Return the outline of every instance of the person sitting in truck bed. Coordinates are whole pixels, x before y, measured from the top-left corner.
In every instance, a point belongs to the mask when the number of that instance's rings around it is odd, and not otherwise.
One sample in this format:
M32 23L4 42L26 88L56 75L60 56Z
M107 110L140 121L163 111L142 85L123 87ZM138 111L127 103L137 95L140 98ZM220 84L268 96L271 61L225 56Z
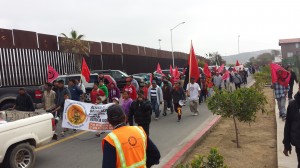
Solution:
M14 105L13 109L20 111L35 111L32 98L31 97L26 91L24 88L20 88L19 90L19 94L16 99L15 101L15 105Z

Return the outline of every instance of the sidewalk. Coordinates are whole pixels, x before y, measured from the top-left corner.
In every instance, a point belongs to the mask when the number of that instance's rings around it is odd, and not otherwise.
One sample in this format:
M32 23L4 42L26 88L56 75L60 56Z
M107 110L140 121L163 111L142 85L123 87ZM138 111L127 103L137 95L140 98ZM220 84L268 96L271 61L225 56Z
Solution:
M295 148L293 146L292 150L292 154L288 157L287 157L283 154L284 146L282 142L283 139L284 129L285 122L280 118L279 117L279 112L277 102L275 99L276 105L275 103L275 108L277 127L277 154L278 164L278 168L296 168L297 166L297 156L295 152ZM296 94L298 91L298 85L294 85L293 92L293 94ZM286 105L287 108L288 103L288 99Z

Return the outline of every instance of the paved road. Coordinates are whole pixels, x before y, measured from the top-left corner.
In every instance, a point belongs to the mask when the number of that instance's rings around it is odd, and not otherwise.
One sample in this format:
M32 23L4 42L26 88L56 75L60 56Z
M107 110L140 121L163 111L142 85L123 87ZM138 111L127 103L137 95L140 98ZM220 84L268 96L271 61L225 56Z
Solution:
M43 149L37 151L36 168L90 168L101 167L102 163L102 151L101 144L102 138L107 134L105 134L100 137L95 137L95 133L89 132L83 133L81 135L71 138L63 142L55 144ZM208 111L207 106L202 103L198 108L200 115L198 116L193 116L187 105L183 109L183 116L181 122L177 122L177 114L169 114L165 117L161 117L158 121L152 120L150 127L150 137L158 147L160 151L163 158L167 156L175 148L181 145L188 136L196 130L199 130L200 126L212 117L212 113ZM69 136L74 136L71 132Z

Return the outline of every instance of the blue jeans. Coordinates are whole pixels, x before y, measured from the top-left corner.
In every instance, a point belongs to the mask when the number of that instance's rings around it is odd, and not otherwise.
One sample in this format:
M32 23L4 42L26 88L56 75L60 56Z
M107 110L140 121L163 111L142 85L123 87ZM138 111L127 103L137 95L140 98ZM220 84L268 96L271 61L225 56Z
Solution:
M152 111L156 112L155 113L155 117L158 118L160 115L159 107L159 103L157 102L157 98L151 98Z
M279 112L280 116L285 116L286 114L286 106L285 108L286 101L286 97L283 97L275 99L277 100Z

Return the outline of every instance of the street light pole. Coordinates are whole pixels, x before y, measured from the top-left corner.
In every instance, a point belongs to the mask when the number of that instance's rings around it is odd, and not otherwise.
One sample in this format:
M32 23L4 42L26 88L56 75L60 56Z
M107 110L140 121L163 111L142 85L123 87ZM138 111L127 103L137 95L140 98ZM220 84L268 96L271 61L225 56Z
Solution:
M161 43L162 39L158 39L159 43L159 50L161 50Z
M174 66L174 57L173 44L173 39L172 34L174 33L172 33L174 29L178 27L180 25L185 23L186 22L182 22L178 24L174 27L170 29L171 35L171 44L172 52L172 56L173 68Z

